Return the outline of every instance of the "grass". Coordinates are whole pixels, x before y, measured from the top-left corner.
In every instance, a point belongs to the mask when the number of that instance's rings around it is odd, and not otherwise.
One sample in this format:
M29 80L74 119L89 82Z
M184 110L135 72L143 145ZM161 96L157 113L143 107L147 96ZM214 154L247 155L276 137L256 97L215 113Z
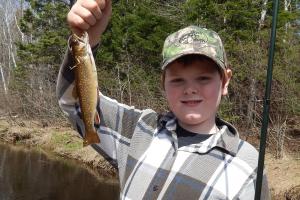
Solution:
M77 150L82 148L82 142L80 139L76 140L76 138L75 138L67 132L53 132L55 133L51 134L51 143L55 146L61 147L68 151L72 151Z

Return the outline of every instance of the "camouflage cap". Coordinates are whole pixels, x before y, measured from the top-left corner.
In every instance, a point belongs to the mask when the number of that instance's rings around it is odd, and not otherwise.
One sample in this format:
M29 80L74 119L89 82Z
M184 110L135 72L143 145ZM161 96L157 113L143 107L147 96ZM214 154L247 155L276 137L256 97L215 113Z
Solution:
M169 64L180 57L190 54L197 54L206 56L214 61L219 66L224 70L227 66L227 61L225 51L221 40L218 34L213 31L208 29L195 26L189 26L169 35L166 39L164 45L162 53L163 59L162 66L162 70L164 70L168 64Z

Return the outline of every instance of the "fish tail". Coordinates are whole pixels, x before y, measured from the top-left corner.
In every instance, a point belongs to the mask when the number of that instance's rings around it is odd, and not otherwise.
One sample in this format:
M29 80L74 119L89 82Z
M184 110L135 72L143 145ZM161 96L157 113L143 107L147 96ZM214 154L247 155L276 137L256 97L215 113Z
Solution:
M94 131L87 131L85 134L83 142L83 146L86 146L91 144L100 143L100 139L96 131L97 130L92 130Z

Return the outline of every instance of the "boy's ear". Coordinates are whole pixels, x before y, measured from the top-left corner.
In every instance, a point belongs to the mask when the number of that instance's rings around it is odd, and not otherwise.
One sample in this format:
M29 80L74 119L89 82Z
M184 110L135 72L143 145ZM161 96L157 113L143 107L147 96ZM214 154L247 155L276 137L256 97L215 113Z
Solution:
M223 86L222 91L222 95L224 96L228 94L228 89L229 83L231 79L232 75L232 73L231 69L227 68L226 70L225 68L225 75L222 82L222 88Z

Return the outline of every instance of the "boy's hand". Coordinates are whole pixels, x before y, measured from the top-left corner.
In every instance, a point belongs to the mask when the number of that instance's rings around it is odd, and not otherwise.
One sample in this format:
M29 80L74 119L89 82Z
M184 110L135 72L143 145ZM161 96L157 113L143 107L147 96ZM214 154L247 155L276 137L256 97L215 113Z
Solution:
M69 12L67 16L67 21L73 33L80 35L83 31L87 31L89 36L89 40L91 47L95 46L96 44L100 42L100 38L103 32L105 31L111 16L112 10L111 0L78 0L73 6Z

